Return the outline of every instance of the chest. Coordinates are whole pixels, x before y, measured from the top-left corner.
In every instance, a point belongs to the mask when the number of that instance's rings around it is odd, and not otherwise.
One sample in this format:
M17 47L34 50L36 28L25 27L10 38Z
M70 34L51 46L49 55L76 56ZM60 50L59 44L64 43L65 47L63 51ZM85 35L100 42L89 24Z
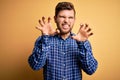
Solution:
M53 41L51 41L50 46L50 48L51 46L50 51L48 55L48 59L51 60L56 60L60 61L59 60L63 61L66 60L64 61L69 60L73 60L73 61L78 59L79 53L78 45L77 45L76 41L72 40L61 41L57 40L59 41L55 40Z

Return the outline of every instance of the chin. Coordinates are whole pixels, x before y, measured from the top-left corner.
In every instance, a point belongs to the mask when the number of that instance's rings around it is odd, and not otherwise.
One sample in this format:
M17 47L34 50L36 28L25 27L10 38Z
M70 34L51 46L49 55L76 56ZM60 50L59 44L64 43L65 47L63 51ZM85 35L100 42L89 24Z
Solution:
M72 31L70 30L68 31L61 31L60 33L64 35L64 34L68 34Z

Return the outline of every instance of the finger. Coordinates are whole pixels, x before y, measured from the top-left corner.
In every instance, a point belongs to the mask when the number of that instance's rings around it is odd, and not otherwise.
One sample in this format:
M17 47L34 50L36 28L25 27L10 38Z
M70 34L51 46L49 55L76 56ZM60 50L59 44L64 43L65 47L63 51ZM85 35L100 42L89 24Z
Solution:
M39 25L40 23L41 27L44 25L42 21L40 19L39 21Z
M82 24L80 24L80 27L78 33L82 30L84 25Z
M90 32L91 30L91 28L89 28L85 31Z
M90 32L91 30L90 26L89 28L88 25L89 24L85 24L85 30L86 32Z
M88 36L92 36L93 34L94 33L89 33Z
M43 15L42 20L45 25L45 17Z
M88 28L88 24L85 23L85 29Z
M52 18L48 17L48 23L50 23L51 19Z
M42 31L42 27L38 26L35 27L35 28L41 31Z
M84 27L84 24L80 24L80 29Z

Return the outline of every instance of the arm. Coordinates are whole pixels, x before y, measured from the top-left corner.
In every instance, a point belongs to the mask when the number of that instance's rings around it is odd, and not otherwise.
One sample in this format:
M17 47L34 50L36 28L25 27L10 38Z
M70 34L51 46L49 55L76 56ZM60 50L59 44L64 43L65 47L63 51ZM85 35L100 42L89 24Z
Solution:
M84 71L85 72L90 75L94 73L96 70L98 65L97 61L94 57L92 53L91 45L90 45L89 41L84 41L86 42L77 42L79 50L80 50L80 60L82 68Z
M35 45L33 51L28 60L29 64L30 65L32 69L37 70L41 68L45 65L47 56L46 57L47 53L51 52L48 50L50 50L49 47L50 49L49 45L49 40L48 42L49 36L45 35L41 37L40 37L36 40Z
M57 34L57 33L53 28L50 21L51 21L51 19L49 16L48 21L45 21L45 17L42 17L42 20L39 20L39 24L41 24L35 28L41 31L43 36L37 39L37 40L34 47L32 55L29 57L28 61L30 65L32 68L32 69L37 70L41 68L45 65L47 56L47 52L48 54L50 52L50 48L49 43L50 36Z
M92 35L94 34L91 32L91 28L88 27L88 24L83 25L82 23L80 26L80 28L77 34L77 35L71 37L77 41L78 47L80 51L80 59L82 68L87 74L91 74L95 72L97 68L98 64L96 60L93 56L91 46L88 40L88 38Z

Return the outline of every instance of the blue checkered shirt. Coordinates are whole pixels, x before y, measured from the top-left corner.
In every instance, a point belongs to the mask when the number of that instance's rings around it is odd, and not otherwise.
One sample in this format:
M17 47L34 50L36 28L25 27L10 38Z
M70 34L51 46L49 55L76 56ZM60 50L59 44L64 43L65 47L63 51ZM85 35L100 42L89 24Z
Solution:
M70 37L69 37L66 39L65 40L60 37L59 35L51 36L43 35L45 36L41 36L36 40L35 45L33 51L28 60L29 63L33 70L38 70L42 68L43 68L43 70L44 80L82 80L82 70L88 74L90 75L94 73L96 71L97 67L98 64L96 60L93 56L90 43L88 42L90 41L80 42L79 42L75 40ZM74 35L72 34L72 32L70 36Z

